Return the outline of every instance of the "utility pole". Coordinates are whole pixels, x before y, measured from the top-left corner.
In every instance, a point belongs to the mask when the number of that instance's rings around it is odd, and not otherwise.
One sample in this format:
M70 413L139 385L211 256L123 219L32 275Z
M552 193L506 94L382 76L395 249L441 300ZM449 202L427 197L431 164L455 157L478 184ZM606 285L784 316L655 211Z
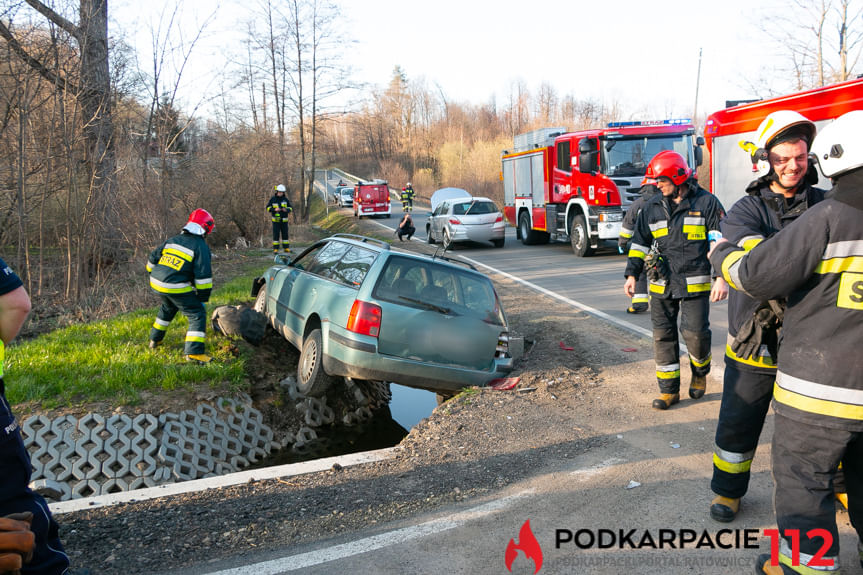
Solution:
M697 124L697 109L699 92L700 80L701 63L702 53L702 48L699 48L699 53L696 84L695 99L692 121Z

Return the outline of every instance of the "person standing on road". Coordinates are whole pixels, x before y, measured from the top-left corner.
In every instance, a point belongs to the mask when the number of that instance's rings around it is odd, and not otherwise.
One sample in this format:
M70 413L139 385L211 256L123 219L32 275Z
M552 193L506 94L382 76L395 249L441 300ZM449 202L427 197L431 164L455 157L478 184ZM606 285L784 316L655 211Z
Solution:
M646 268L649 284L657 380L661 395L651 403L654 408L664 410L678 403L681 373L678 322L688 349L691 372L689 394L692 399L700 399L706 391L706 378L711 366L711 333L708 320L709 303L726 299L728 291L727 284L719 277L711 286L712 270L707 255L709 248L708 238L719 236L719 223L725 212L717 198L698 185L683 157L675 152L666 150L657 154L648 165L646 177L655 180L660 193L647 202L637 216L626 268L624 291L629 298L634 297L637 278Z
M204 303L208 302L212 288L211 253L204 237L214 230L214 218L204 209L195 209L181 233L167 240L150 253L146 268L150 275L150 288L161 297L162 303L149 335L149 347L154 349L161 345L168 327L179 310L189 319L184 351L186 360L202 364L211 362L212 358L205 354L205 340L207 320Z
M772 565L770 555L760 555L757 564L765 574L776 575L787 573L839 573L839 542L834 503L834 482L840 463L845 475L849 517L858 535L858 550L863 565L863 357L858 350L863 335L863 167L863 110L848 112L823 128L815 139L811 149L824 176L834 179L834 187L824 200L809 209L793 223L748 251L732 242L719 240L709 258L734 288L759 301L787 297L772 405L776 416L772 447L772 469L774 480L774 504L779 534L778 565Z
M785 304L784 300L761 301L733 288L729 293L728 314L728 338L725 355L724 385L716 431L711 489L717 496L711 501L710 516L716 521L731 522L738 513L741 499L748 489L750 470L773 392L773 385L776 377L778 340ZM756 143L747 143L757 178L746 187L746 195L734 204L721 224L723 237L747 251L787 226L812 206L823 200L824 191L810 185L818 180L814 165L809 164L808 153L816 131L815 124L797 112L785 110L769 114L758 127Z
M646 202L659 193L655 183L645 178L642 183L639 197L631 203L624 216L618 242L620 252L628 254L636 219ZM636 280L634 293L631 299L631 305L626 309L627 313L634 314L647 312L649 308L649 296L647 288L647 277L643 270Z
M274 195L267 201L266 210L271 216L273 236L273 254L278 253L280 246L285 253L290 253L289 236L288 217L292 212L292 206L290 201L286 196L286 187L281 184L274 186Z
M59 529L44 499L29 488L32 471L29 454L24 445L19 426L6 399L3 366L5 347L17 336L31 309L30 299L19 277L0 258L0 431L0 512L0 517L15 514L19 516L30 515L30 529L36 537L32 555L25 567L24 573L54 575L65 573L69 565L69 559L64 550L59 537ZM0 531L7 531L9 519L0 521ZM8 551L0 548L0 553Z
M413 202L415 194L414 190L412 186L411 182L407 182L405 190L407 201L406 211L412 212Z

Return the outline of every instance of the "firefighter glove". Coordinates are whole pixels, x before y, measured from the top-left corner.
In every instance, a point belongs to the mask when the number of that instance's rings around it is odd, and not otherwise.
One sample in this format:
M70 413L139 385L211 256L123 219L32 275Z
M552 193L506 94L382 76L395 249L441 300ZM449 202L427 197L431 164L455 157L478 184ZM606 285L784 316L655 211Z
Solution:
M35 535L30 529L30 525L33 515L29 512L13 514L0 518L0 575L18 575L23 565L31 560L35 543Z
M618 240L618 245L620 249L625 251L629 242L629 238L619 237Z
M668 280L669 276L669 269L667 261L662 255L652 250L645 259L645 272L649 280L653 282L656 282L660 280Z
M746 359L757 353L761 346L762 332L761 325L756 321L755 314L742 324L737 333L730 347L736 356L741 359Z

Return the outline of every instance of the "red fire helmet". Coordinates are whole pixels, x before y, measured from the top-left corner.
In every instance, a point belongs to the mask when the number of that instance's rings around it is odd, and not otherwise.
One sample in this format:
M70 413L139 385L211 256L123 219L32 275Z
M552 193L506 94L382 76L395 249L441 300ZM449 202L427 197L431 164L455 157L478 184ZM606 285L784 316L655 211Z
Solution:
M205 235L210 233L214 230L215 224L212 215L204 209L196 209L190 214L189 223L193 223L197 224L203 228L205 232Z
M664 150L655 155L648 165L646 172L646 178L657 179L661 177L669 178L677 187L689 178L692 172L688 166L685 159L679 154L670 150Z

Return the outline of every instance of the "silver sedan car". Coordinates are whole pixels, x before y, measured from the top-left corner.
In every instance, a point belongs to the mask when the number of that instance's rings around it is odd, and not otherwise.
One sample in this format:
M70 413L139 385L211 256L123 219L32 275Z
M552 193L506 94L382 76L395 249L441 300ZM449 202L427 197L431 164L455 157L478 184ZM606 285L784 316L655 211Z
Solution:
M454 242L491 242L495 247L502 248L505 242L505 222L502 214L494 202L488 198L471 196L467 191L457 188L446 188L435 191L431 199L432 212L426 224L427 242L433 244L439 241L447 248Z

